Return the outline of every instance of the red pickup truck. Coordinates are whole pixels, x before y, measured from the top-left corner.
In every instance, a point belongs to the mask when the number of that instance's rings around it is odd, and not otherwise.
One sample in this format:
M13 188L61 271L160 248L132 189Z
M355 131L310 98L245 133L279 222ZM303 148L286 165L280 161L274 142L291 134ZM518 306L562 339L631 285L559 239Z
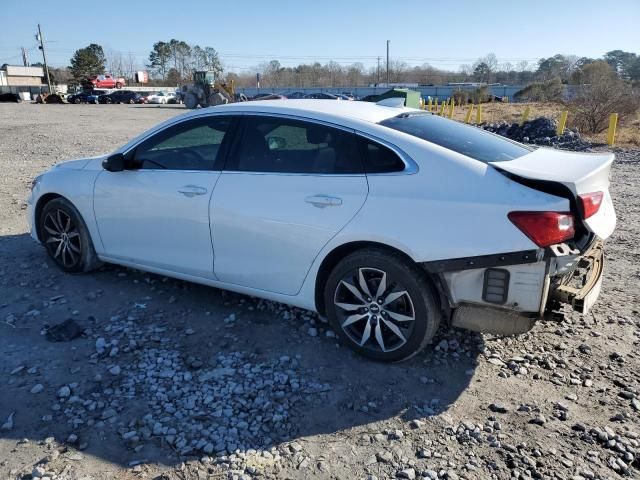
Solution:
M88 78L87 84L91 84L92 88L122 88L126 83L124 78L115 78L110 74L103 74L101 75L93 75Z

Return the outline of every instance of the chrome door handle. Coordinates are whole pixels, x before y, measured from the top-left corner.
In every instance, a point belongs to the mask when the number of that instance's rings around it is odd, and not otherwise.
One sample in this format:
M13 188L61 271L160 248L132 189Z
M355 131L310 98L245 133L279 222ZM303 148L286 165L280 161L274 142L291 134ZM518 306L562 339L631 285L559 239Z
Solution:
M314 196L309 196L305 198L305 202L309 203L318 208L324 208L328 206L338 206L342 204L342 199L338 197L335 197L327 195L312 195Z
M206 194L207 193L207 189L206 188L193 185L187 185L182 187L177 191L187 197L192 197Z

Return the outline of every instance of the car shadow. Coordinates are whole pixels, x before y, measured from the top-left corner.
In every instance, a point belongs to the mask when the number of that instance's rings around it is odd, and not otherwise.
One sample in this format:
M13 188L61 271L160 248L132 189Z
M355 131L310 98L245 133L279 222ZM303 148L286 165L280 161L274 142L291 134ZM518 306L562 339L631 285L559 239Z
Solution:
M39 441L52 436L73 448L123 466L141 460L172 466L208 447L211 457L229 450L261 449L316 435L348 431L380 433L414 419L428 420L446 412L471 383L481 344L480 336L442 327L432 347L403 363L385 364L364 359L341 345L318 316L279 304L112 265L88 274L72 275L60 272L28 234L0 236L0 378L4 387L0 400L0 425L14 411L12 428L0 432L0 440L28 438ZM44 331L70 318L85 330L82 336L66 342L49 342ZM192 427L208 440L203 445L179 445L180 430ZM151 373L152 363L167 362L169 373ZM243 431L242 419L258 429ZM206 403L207 391L215 400Z

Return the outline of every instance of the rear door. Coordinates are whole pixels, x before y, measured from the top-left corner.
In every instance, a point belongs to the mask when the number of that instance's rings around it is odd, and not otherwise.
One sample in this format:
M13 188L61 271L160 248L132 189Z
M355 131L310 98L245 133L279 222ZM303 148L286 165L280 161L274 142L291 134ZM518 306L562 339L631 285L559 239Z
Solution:
M290 295L297 294L313 261L320 251L356 214L365 202L368 192L368 185L357 150L356 138L353 132L323 124L276 116L256 116L243 116L240 133L215 188L211 206L213 242L215 254L215 274L219 280L237 285Z

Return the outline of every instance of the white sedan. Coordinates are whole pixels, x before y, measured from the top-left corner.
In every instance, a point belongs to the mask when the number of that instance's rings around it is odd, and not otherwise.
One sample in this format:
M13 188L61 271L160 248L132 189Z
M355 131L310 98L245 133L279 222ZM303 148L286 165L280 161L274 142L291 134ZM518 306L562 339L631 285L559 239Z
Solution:
M61 163L35 179L28 207L32 236L44 245L52 259L66 272L88 272L105 261L260 297L316 311L327 318L346 344L369 358L392 361L408 358L429 342L442 322L475 330L505 334L528 331L536 320L566 304L585 314L600 293L603 264L603 242L614 230L616 219L608 187L613 154L582 154L525 146L469 126L421 111L384 103L278 100L231 104L194 111L166 121L105 156Z
M152 104L165 104L176 96L175 93L169 92L159 92L154 94L147 97L147 103Z

